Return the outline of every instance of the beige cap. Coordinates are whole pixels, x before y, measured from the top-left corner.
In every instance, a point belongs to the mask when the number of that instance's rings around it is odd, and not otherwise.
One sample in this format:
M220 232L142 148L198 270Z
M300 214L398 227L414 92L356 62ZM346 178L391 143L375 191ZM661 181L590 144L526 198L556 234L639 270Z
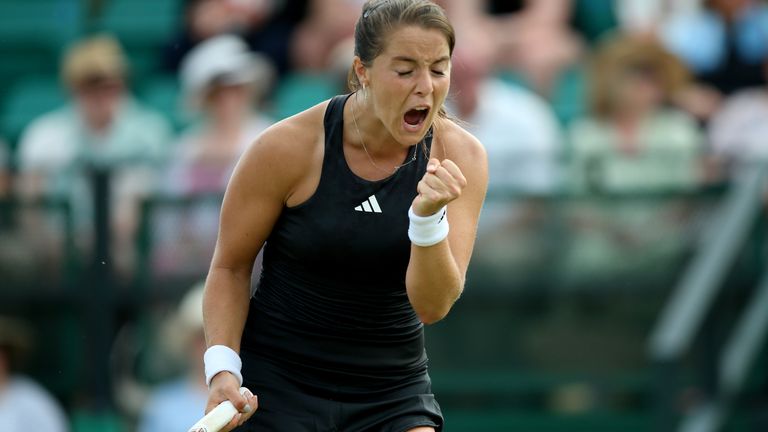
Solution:
M203 317L202 308L205 283L202 281L197 283L184 295L179 304L176 314L179 325L188 331L193 332L199 331L203 329Z
M63 61L61 74L63 82L70 87L75 87L85 82L95 79L113 78L120 79L125 78L128 68L124 53L119 43L114 37L107 35L98 35L77 42L68 49Z
M204 281L200 281L192 286L184 295L181 299L171 315L167 317L161 327L162 336L165 352L172 357L180 360L186 357L190 342L203 330L203 314L202 310L204 291Z

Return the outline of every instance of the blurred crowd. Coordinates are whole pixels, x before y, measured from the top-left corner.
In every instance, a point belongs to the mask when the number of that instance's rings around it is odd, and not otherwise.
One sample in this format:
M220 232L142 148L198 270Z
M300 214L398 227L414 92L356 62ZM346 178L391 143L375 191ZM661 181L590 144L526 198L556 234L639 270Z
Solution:
M740 164L766 157L768 147L768 3L755 0L440 0L457 30L448 110L479 138L489 153L491 188L526 194L651 192L694 189L738 176ZM363 0L185 0L177 33L156 52L158 68L153 74L167 77L181 88L174 112L157 111L135 95L130 50L116 37L104 32L86 36L65 48L58 76L68 98L66 104L31 121L19 136L0 144L0 197L16 196L28 199L58 195L71 203L76 246L86 252L93 244L92 172L109 171L113 261L118 272L132 269L142 198L153 195L181 197L222 193L239 156L259 133L283 116L314 103L312 95L346 92L346 77L353 54L351 37ZM184 211L158 214L153 265L158 271L205 273L217 231L218 200ZM141 431L172 431L157 418L162 412L148 413ZM502 223L509 208L489 208L484 224ZM302 102L293 108L277 91L292 86ZM24 219L22 223L38 234L46 231L44 220ZM173 399L184 387L180 384L157 396ZM5 390L0 373L0 401ZM199 394L188 403L201 403ZM201 348L190 341L192 351ZM0 404L0 423L5 412Z
M457 28L458 42L453 63L450 111L485 144L489 154L491 186L525 193L646 191L689 188L726 179L739 161L750 161L765 154L760 142L768 111L765 83L768 75L768 5L759 0L543 0L539 1L441 0ZM30 122L12 146L1 146L0 195L14 193L29 198L48 195L64 196L72 203L78 246L88 248L93 213L87 174L95 169L111 169L114 258L119 268L130 268L140 198L155 193L183 195L222 192L238 156L254 137L280 117L315 103L307 87L318 80L334 93L346 92L345 77L353 54L351 38L362 0L188 0L183 3L183 18L177 34L157 51L159 69L153 73L178 81L180 88L175 112L156 112L132 94L130 55L113 35L101 34L85 37L66 48L59 76L70 102ZM215 236L216 206L178 220L168 216L159 221L171 250L159 250L156 264L161 268L185 265L198 269L207 260ZM276 89L292 86L310 95L292 110L280 106ZM11 166L18 175L11 183ZM183 249L186 256L171 256Z
M758 0L543 0L539 1L441 0L457 28L458 42L453 63L449 110L484 143L489 153L491 187L530 193L647 191L692 188L726 179L739 161L750 161L765 154L760 139L767 115L768 5ZM130 268L140 198L151 194L186 195L222 192L239 155L258 134L285 113L276 97L276 87L319 76L334 93L345 92L345 76L353 54L351 36L363 1L190 0L185 2L180 31L157 52L160 75L170 76L180 84L176 112L156 112L132 94L130 55L116 38L107 34L88 35L65 49L59 76L70 102L28 123L11 153L3 155L8 169L0 178L0 194L16 193L27 198L49 195L64 196L72 203L77 242L87 248L93 212L87 175L94 170L110 169L115 261L118 268ZM187 214L182 221L169 215L158 222L169 250L158 250L156 266L163 269L184 264L196 269L207 261L215 236L216 206ZM310 95L299 109L315 102ZM11 183L10 166L19 174Z

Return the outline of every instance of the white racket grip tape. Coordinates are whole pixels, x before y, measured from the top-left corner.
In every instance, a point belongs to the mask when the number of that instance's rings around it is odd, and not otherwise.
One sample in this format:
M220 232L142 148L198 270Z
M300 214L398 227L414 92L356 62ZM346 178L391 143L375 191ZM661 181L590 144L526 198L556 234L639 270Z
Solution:
M191 427L188 432L218 432L227 425L238 412L238 411L231 402L228 400L219 404ZM244 395L248 388L242 387L240 389L240 394Z

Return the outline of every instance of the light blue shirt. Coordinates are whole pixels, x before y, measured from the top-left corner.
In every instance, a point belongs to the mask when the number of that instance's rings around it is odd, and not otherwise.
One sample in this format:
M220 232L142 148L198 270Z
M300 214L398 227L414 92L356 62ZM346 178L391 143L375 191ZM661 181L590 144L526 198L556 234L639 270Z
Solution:
M201 388L185 379L180 379L160 386L154 391L143 412L138 427L137 432L187 432L192 425L203 416L207 400L207 393Z
M695 73L706 73L714 70L725 61L725 56L727 51L726 24L721 16L710 10L704 9L674 17L661 28L661 38L668 49L683 60ZM745 10L734 22L733 28L737 52L742 61L751 64L760 64L768 55L768 6L760 5L754 5Z

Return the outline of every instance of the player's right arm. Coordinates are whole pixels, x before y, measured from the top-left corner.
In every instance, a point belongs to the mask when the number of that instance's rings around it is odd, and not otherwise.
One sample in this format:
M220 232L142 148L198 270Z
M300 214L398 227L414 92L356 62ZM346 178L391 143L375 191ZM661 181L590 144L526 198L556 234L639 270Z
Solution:
M239 353L241 339L248 312L251 274L255 258L269 235L284 206L296 188L300 186L311 162L312 145L300 120L276 125L266 131L254 142L240 159L227 187L223 201L217 242L206 282L203 309L205 334L208 346L224 345ZM247 402L255 410L256 398L248 400L238 393L240 385L236 377L228 372L220 372L212 378L206 412L225 400L230 400L242 414ZM245 413L234 418L227 430L246 420L250 416ZM250 389L257 393L259 389Z

